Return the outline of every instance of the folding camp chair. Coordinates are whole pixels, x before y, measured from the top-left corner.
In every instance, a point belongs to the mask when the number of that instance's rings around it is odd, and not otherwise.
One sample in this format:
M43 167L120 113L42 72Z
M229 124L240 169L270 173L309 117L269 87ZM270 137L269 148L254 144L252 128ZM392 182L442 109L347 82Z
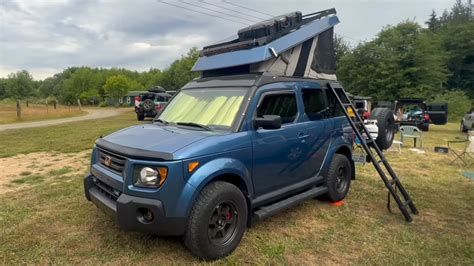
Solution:
M401 141L404 145L404 139L407 138L413 138L414 142L414 146L416 149L417 145L417 140L419 140L420 146L421 149L422 147L422 134L421 130L414 126L401 126L400 128L401 140Z
M454 154L455 158L451 162L451 164L453 164L458 160L459 160L465 165L463 166L468 166L472 164L467 161L473 158L471 156L474 152L474 132L469 130L469 134L467 139L461 140L454 140L448 141L448 147L450 151ZM460 146L462 146L462 149L459 149Z

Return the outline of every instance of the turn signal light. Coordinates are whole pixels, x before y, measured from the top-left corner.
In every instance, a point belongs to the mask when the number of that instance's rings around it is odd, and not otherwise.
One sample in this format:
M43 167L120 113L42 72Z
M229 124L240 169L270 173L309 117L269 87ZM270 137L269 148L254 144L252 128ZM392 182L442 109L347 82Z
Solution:
M190 162L188 165L188 172L190 173L194 171L199 165L200 163L197 161L193 162Z

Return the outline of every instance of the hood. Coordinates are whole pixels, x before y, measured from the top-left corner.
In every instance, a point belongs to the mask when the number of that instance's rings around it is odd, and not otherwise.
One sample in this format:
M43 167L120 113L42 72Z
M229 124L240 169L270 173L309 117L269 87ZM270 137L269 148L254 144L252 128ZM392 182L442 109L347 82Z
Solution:
M128 156L135 157L144 157L168 160L174 159L172 154L178 150L190 144L198 141L202 139L215 134L213 132L185 129L169 126L149 124L126 128L100 139L96 142L97 146Z

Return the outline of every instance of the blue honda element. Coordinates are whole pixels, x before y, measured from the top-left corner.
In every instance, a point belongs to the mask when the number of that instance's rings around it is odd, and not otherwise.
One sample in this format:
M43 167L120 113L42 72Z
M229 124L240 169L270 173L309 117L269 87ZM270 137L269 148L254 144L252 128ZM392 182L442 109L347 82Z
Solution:
M197 256L206 259L216 259L230 254L238 245L246 230L253 222L295 205L301 201L321 196L331 201L341 201L348 193L351 181L354 177L354 165L351 158L353 135L347 120L327 86L329 81L301 78L246 74L215 78L203 78L190 82L177 93L153 123L126 128L97 140L93 149L90 173L84 180L86 198L114 217L123 229L161 235L183 235L185 245Z

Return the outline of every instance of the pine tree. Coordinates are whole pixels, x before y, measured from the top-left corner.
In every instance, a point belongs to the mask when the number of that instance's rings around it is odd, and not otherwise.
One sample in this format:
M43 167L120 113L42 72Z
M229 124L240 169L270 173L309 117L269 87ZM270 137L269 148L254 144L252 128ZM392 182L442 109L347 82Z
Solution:
M433 9L431 14L429 20L424 23L428 26L428 27L431 32L436 32L439 30L440 26L440 21L437 17L437 15L434 9Z

